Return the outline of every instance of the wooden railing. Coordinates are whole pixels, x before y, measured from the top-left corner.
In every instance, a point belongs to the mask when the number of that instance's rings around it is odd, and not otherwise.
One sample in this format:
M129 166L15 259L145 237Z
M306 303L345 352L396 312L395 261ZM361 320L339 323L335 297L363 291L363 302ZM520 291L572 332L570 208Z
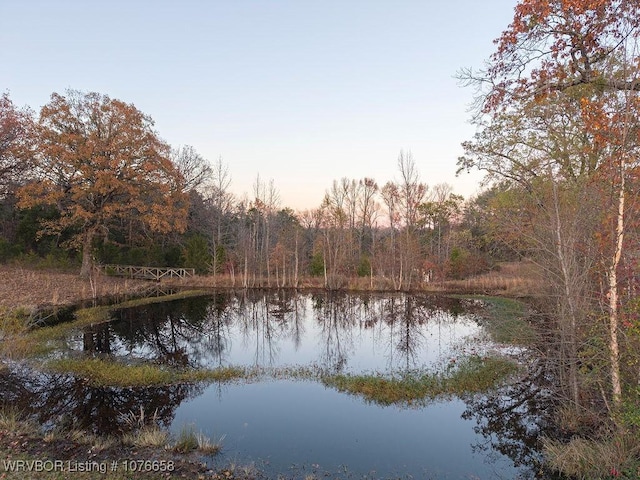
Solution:
M195 269L191 268L152 267L141 266L121 265L108 264L99 266L106 275L125 276L130 278L151 279L158 281L163 278L183 278L193 276L195 273Z

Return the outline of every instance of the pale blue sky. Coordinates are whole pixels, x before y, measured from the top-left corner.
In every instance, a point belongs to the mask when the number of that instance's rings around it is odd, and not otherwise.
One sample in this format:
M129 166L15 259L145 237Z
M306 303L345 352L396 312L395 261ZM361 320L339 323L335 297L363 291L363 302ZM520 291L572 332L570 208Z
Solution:
M424 182L430 185L443 182L452 183L455 192L467 196L477 192L480 174L455 177L456 159L462 152L460 143L470 138L474 130L468 123L472 89L460 87L454 76L461 67L480 67L494 49L493 40L510 24L516 0L382 1L342 1L148 0L0 0L0 92L8 91L15 104L39 110L54 92L63 93L66 88L98 92L132 103L155 120L158 134L173 146L188 144L213 162L221 155L229 166L234 194L249 193L258 173L263 180L273 179L284 205L296 209L317 207L334 179L373 177L380 185L397 177L397 159L400 149L411 150Z

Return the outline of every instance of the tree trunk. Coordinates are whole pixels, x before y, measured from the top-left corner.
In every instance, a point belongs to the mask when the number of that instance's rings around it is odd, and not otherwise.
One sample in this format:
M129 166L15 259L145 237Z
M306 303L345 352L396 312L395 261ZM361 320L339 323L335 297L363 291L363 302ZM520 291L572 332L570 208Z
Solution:
M608 294L609 308L609 341L612 394L613 403L616 408L621 404L622 393L620 375L619 349L618 340L618 322L619 324L618 308L617 269L621 258L624 236L625 172L622 166L618 200L618 207L616 232L616 242L612 261L608 272L609 288Z
M82 264L80 272L80 278L90 278L92 270L93 265L92 254L92 243L95 231L91 229L85 232L83 241L82 256Z
M570 263L565 251L566 247L564 237L562 233L562 223L559 206L560 202L558 195L556 180L550 171L550 180L552 183L553 192L554 212L555 242L557 259L560 267L562 285L564 292L564 298L561 302L565 304L558 312L562 338L563 350L568 344L567 359L569 363L569 380L572 397L575 406L578 407L580 403L577 362L578 362L577 331L577 313L575 308L572 275L570 271ZM567 308L569 318L568 325L569 335L564 334L567 322L565 317Z

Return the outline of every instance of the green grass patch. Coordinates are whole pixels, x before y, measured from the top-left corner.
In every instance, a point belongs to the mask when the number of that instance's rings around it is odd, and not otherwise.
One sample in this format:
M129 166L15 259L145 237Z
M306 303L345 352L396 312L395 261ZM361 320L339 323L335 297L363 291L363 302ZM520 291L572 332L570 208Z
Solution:
M483 295L450 295L454 298L477 300L482 301L486 306L482 315L483 325L493 341L504 344L521 345L529 345L534 342L536 335L535 330L531 324L527 321L528 313L527 307L523 302L513 299L508 298Z
M379 374L369 375L329 375L322 378L323 383L340 391L362 396L367 400L383 405L400 404L411 404L418 403L441 396L450 395L459 395L485 391L493 387L510 375L516 372L518 367L515 363L507 359L499 357L484 357L472 356L465 359L441 373L407 374L400 377L392 377Z
M173 383L176 379L176 373L152 364L124 364L119 362L95 358L81 359L70 359L59 359L48 362L47 368L59 372L71 373L86 380L91 384L98 386L104 385L123 386L147 386Z
M45 368L58 372L69 373L84 379L94 386L148 386L180 383L211 382L215 381L224 382L245 378L247 374L244 369L235 367L227 367L215 369L189 370L177 370L150 363L128 364L109 359L94 358L76 359L65 358L53 360L47 363Z

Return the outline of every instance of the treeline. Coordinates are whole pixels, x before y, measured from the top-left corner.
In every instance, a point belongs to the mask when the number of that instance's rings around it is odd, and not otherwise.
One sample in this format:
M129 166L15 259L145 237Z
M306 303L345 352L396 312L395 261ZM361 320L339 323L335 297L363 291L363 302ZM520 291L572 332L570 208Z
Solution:
M486 198L467 203L445 183L430 187L422 182L411 152L401 151L397 160L399 181L390 181L381 186L372 178L335 180L316 209L297 212L282 205L274 182L256 178L251 194L236 198L231 192L232 179L221 157L211 163L190 146L171 147L162 141L153 129L153 121L133 106L101 94L68 91L63 95L55 93L37 116L28 109L18 109L6 93L0 100L0 260L44 258L51 264L81 264L81 275L88 276L94 263L194 267L202 275L227 275L236 286L297 287L306 276L319 277L328 289L342 288L354 277L366 278L370 287L409 290L427 282L462 277L488 269L495 261L499 243L490 239L481 219L487 207Z

